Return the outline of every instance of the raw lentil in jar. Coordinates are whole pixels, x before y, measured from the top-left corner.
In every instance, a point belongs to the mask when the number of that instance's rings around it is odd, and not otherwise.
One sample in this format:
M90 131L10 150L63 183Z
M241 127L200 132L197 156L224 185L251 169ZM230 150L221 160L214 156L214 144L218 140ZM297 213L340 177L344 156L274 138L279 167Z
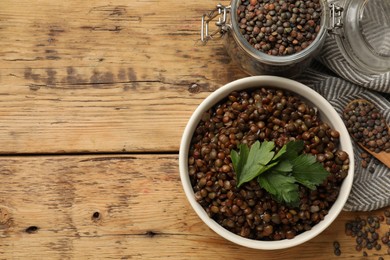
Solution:
M194 132L189 151L189 173L196 200L215 221L228 230L244 237L260 240L273 240L290 239L303 232L310 229L324 218L335 201L339 193L341 184L347 175L349 167L349 158L347 153L339 149L339 133L321 120L315 108L309 105L297 96L283 90L260 88L230 93L227 98L221 101L203 114L202 118ZM299 185L300 206L294 207L283 203L279 203L254 180L248 182L237 188L237 180L230 156L232 149L236 149L241 144L246 144L250 146L257 141L274 141L277 150L290 141L297 140L304 140L304 153L316 156L317 161L321 163L329 174L325 181L314 190Z
M240 4L238 5L237 14L240 31L244 38L256 49L270 55L279 56L290 55L301 51L309 46L315 39L320 30L320 26L322 11L322 7L319 0L307 0L303 1L289 0L240 0Z

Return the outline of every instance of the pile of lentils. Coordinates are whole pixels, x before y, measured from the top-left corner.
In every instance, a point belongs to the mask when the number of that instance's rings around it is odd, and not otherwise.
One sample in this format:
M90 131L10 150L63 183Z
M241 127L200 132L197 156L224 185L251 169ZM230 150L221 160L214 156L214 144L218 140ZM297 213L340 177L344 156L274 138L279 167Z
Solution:
M355 249L358 252L362 252L362 256L367 257L368 255L367 251L373 250L379 252L385 247L385 254L390 255L390 230L382 234L380 232L381 223L385 223L387 226L390 225L390 210L388 209L384 211L384 215L370 215L367 217L361 217L359 216L352 220L347 221L345 225L345 234L350 237L356 240ZM333 244L334 250L334 254L337 256L341 255L341 247L339 242L335 241ZM383 257L379 257L378 260L383 260Z
M279 56L290 55L301 51L309 46L315 39L320 29L322 9L320 0L307 0L303 1L289 0L240 0L237 11L237 18L241 34L254 48L270 55Z
M347 175L349 167L349 157L347 153L339 149L339 132L333 129L326 123L320 120L317 110L292 93L282 90L258 87L254 89L230 93L226 98L204 113L193 135L189 151L189 174L196 200L205 210L211 218L228 230L244 237L259 240L272 240L291 239L301 233L310 229L325 217L338 196L342 182ZM304 140L304 153L315 155L317 159L331 175L314 191L300 185L300 203L298 207L292 207L278 202L254 180L236 188L237 181L230 157L231 149L237 150L239 144L246 144L250 146L257 140L261 141L274 141L277 152L288 141L299 140Z
M390 152L390 137L386 120L375 105L365 100L357 100L347 105L343 113L343 118L347 128L353 139L360 143L365 147L372 151L377 153L382 152ZM360 154L362 161L362 167L366 168L371 158L365 151Z

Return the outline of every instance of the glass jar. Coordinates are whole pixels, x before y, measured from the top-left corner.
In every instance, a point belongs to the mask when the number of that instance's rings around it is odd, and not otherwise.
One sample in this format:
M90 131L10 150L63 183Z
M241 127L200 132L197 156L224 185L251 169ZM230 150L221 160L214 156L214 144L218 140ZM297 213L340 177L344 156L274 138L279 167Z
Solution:
M338 0L333 2L342 11L339 22L343 25L332 31L338 49L349 65L363 73L368 75L385 73L390 71L390 0Z
M390 52L388 43L390 39L377 40L381 35L375 29L375 34L371 33L373 24L366 24L371 15L379 13L379 18L384 19L383 24L387 25L387 30L390 30L389 14L383 6L390 6L390 0L339 0L335 1L319 0L322 8L320 23L320 28L315 39L303 50L294 54L282 56L275 56L267 54L254 48L244 37L240 31L237 10L241 0L232 0L230 6L225 6L218 4L216 8L208 14L202 16L201 40L204 44L211 39L221 36L225 47L232 60L240 66L242 70L251 75L263 75L268 74L289 77L297 76L306 69L314 58L318 56L325 41L326 37L335 37L339 48L346 60L354 67L366 73L379 73L389 71L390 67ZM216 30L211 31L210 22L218 18ZM386 37L389 37L389 33L385 33Z

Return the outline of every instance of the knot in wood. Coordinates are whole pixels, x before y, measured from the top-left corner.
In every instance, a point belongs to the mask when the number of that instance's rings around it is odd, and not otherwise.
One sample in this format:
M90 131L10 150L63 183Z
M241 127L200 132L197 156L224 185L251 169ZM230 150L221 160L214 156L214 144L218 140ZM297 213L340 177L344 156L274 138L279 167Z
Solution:
M8 225L11 221L10 222L11 218L9 211L6 208L2 207L0 207L0 225Z

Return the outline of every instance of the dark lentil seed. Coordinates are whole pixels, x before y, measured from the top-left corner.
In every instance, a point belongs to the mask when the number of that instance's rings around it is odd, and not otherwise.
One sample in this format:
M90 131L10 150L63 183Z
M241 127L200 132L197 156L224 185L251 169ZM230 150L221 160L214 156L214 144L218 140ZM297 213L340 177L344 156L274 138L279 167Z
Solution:
M368 164L369 163L365 160L364 159L361 163L362 168L367 168Z

